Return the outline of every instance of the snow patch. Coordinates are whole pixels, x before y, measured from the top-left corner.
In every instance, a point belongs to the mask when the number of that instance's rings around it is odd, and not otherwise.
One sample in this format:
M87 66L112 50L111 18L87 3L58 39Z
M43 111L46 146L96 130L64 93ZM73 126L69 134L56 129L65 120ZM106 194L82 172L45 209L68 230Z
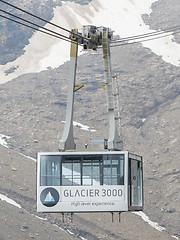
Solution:
M81 240L88 240L86 238L79 236Z
M166 230L167 229L161 226L158 226L160 225L156 222L152 222L146 214L140 211L141 212L133 212L133 214L135 214L139 216L152 227L157 230L161 232Z
M67 231L70 235L74 235L74 233L67 229Z
M43 218L36 215L32 215L39 219L43 221L47 221L48 219L47 218Z
M171 237L177 240L179 240L179 238L173 235Z
M96 130L95 129L91 129L89 126L85 125L82 124L77 122L73 121L73 126L78 127L80 127L80 129L85 131L96 132Z
M7 136L3 134L0 134L0 144L5 147L8 148L8 144L7 144L6 140L12 138L9 136Z
M86 131L95 132L97 131L95 129L91 129L89 126L81 124L81 123L74 121L73 122L73 126L78 127L82 130ZM60 122L65 123L65 121L62 121Z
M53 226L54 226L65 232L67 231L65 230L57 225L58 224L53 224Z
M25 155L21 153L19 153L20 155L33 161L36 162L36 159Z
M2 194L0 194L0 200L4 201L10 204L15 206L16 207L21 208L19 209L23 208L17 203L13 200Z

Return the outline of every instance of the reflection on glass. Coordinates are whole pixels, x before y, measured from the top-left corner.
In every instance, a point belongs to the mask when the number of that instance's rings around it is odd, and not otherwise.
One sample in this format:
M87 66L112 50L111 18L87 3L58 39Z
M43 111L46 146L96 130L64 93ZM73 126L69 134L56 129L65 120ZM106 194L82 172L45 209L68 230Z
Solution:
M59 156L42 156L41 159L41 170L40 168L41 174L40 185L43 186L56 186L60 185L60 165Z
M103 173L103 184L108 185L123 185L124 183L124 155L107 155L106 158L106 160L104 160Z
M80 167L80 163L73 163L72 161L67 163L62 163L62 185L81 185Z

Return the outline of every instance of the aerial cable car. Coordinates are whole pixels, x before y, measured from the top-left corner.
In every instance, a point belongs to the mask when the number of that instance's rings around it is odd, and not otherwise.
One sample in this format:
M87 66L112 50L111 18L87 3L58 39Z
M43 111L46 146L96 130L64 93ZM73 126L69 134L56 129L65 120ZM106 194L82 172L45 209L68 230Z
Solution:
M123 146L121 137L118 132L117 115L115 107L113 84L113 80L111 72L110 49L110 43L112 36L110 29L103 27L98 28L94 26L84 26L81 38L77 34L71 35L70 69L68 91L66 115L64 130L59 146L59 152L38 153L37 164L37 212L58 212L62 213L89 212L112 212L141 211L143 208L143 170L142 157L138 155L123 150ZM73 114L74 98L77 61L77 57L78 43L82 43L82 36L87 39L84 42L84 49L96 49L98 45L103 47L104 70L109 120L109 136L108 140L93 140L88 148L83 151L76 150L76 146L73 134ZM79 33L75 28L72 32ZM89 41L87 40L88 35Z

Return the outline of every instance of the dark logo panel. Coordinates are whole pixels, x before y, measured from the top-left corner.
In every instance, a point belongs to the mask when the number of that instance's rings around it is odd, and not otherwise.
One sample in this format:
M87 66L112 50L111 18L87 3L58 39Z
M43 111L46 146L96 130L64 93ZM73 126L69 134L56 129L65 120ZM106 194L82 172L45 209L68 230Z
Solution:
M45 205L47 207L52 207L54 206L58 203L59 199L59 194L57 190L53 188L47 188L45 189L41 192L40 199L43 205Z

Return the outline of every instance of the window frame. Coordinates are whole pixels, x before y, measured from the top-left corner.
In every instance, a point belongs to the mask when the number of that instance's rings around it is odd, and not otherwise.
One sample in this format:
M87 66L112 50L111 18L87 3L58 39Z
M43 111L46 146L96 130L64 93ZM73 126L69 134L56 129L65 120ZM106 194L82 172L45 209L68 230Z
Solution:
M94 153L86 155L87 154L81 155L59 155L58 154L60 167L59 168L59 173L60 174L56 175L60 177L60 183L56 185L57 184L51 185L47 185L48 181L48 179L47 170L46 171L46 175L41 175L42 171L42 165L44 160L42 159L43 155L41 157L40 155L40 186L86 186L103 185L124 185L125 163L125 155L124 153L116 154L92 154ZM111 173L109 177L111 178L110 184L104 184L107 177L105 177L104 173L106 168L108 168L106 162L106 161L110 161L110 169ZM67 168L71 171L71 174L63 175L63 164L68 164L68 163L72 165L71 168ZM76 163L80 164L80 174L76 175L72 173L77 171L73 171L74 167L74 164L78 164ZM86 164L87 164L89 163L90 171L90 175L86 175L84 172ZM62 176L68 176L69 180L71 181L69 185L67 184L63 184L63 180L67 178ZM123 174L123 183L119 181L119 184L118 183L118 176L120 177L121 171ZM90 183L91 184L83 184L85 179L89 179ZM44 155L47 159L56 156L57 158L57 155L50 155L46 156ZM74 179L79 180L80 184L76 184L73 180ZM46 178L44 181L46 185L42 184L42 177ZM94 170L95 167L97 167L97 175L94 175L95 171ZM116 169L117 174L113 175L113 170ZM116 179L116 184L113 184L113 179ZM113 161L118 161L117 164L113 164ZM49 160L46 160L46 166L45 168L47 169L47 161ZM54 177L53 174L52 177ZM122 164L122 169L121 167ZM119 173L118 171L119 168ZM98 183L99 180L99 185Z

